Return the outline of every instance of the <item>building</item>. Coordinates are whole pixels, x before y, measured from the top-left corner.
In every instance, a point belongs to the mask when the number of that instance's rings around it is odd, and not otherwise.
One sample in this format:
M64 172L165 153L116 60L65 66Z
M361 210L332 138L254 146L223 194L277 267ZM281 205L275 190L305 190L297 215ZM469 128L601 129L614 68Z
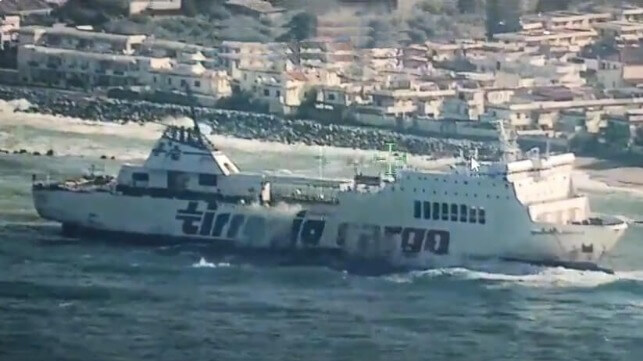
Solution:
M109 54L95 53L84 51L59 48L52 48L31 44L18 46L18 71L19 81L24 84L63 88L83 88L137 85L141 83L142 68L146 59L131 55Z
M227 8L231 10L231 12L238 14L245 15L261 19L277 20L287 10L283 8L273 6L270 2L262 0L228 0L225 4Z
M21 20L20 16L16 15L3 15L0 19L0 50L8 49L11 45L16 43L18 38L18 31L20 28Z
M355 64L358 59L358 55L352 43L345 41L340 42L329 38L317 38L310 39L300 42L299 52L300 64L306 67L324 67L331 66L338 69L345 69Z
M239 69L284 69L295 62L293 59L295 51L286 44L280 43L239 42L239 41L223 41L219 48L218 56L222 67L225 68L234 79L239 79L242 73Z
M129 7L129 15L135 15L143 13L160 14L168 14L177 13L181 11L182 7L182 0L130 0Z
M613 16L610 12L588 13L569 11L555 11L542 14L522 16L520 20L522 29L527 30L545 29L551 31L577 29L590 29L600 23L612 20Z
M230 79L225 71L210 70L206 68L201 64L197 62L191 64L185 63L181 63L167 59L164 61L151 62L149 70L142 75L141 83L149 86L153 89L168 92L185 92L188 87L194 94L204 96L214 100L232 95L232 91Z
M595 25L595 27L602 38L614 40L618 44L635 44L639 42L643 39L643 22L633 22L622 20L615 20L613 21L607 22Z
M643 49L636 47L628 47L619 50L618 52L598 59L598 69L596 73L597 80L601 86L607 89L621 88L634 85L643 84Z
M494 34L495 40L507 43L523 43L531 47L538 47L544 45L558 47L572 47L578 50L584 46L593 43L598 37L598 33L593 29L564 29L558 30L535 29L531 30L525 30L513 33Z
M618 9L615 9L616 17L618 19L627 21L632 22L636 22L643 21L643 7L638 7L629 5L625 5Z
M20 28L18 39L20 45L24 45L31 44L43 47L109 54L132 55L136 53L140 48L147 35L126 35L88 31L79 29L59 26L51 27L35 27L31 26Z
M16 15L23 17L34 15L48 15L51 13L52 9L48 2L44 0L2 0L0 3L0 16L12 15Z

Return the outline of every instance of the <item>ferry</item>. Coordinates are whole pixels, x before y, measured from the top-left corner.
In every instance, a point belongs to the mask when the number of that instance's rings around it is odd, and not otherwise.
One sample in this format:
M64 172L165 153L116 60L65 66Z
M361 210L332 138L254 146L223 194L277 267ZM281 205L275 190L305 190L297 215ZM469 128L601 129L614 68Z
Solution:
M574 154L549 155L534 151L522 153L501 123L499 130L503 153L499 159L492 161L464 160L444 172L415 169L402 165L385 174L371 176L356 174L354 178L337 180L288 176L275 176L243 171L204 135L195 120L193 127L167 126L143 164L124 164L116 176L97 175L64 181L34 181L32 188L35 209L42 218L60 223L64 234L72 236L87 234L110 234L146 242L202 242L223 248L275 252L331 253L359 262L411 269L459 265L474 259L498 259L585 269L598 268L601 260L613 249L628 227L628 221L622 217L591 213L588 197L576 191L572 177Z

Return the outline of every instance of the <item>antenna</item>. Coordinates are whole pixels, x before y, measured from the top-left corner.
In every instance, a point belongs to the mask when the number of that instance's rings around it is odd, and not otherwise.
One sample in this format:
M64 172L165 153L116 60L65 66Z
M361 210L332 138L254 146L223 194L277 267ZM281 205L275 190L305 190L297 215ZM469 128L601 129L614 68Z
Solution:
M319 155L315 156L316 160L317 158L319 162L319 178L323 180L324 165L328 163L324 154L324 151L322 146L320 146L319 149Z
M190 108L190 114L194 124L194 130L198 136L199 134L200 136L200 128L199 128L197 119L195 106L196 102L196 99L193 93L191 88L186 81L185 85L185 89L186 95L188 101L188 105Z

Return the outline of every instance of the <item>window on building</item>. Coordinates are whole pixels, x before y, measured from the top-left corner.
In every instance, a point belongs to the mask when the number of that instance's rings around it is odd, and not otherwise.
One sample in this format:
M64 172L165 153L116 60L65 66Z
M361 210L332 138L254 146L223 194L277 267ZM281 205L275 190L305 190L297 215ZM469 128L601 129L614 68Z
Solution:
M444 221L448 221L449 219L449 204L447 203L442 203L441 215L441 219Z
M149 181L149 175L148 173L136 172L132 174L132 180L138 182L145 182Z
M328 95L328 100L330 101L334 101L336 99L335 94L331 94L333 93L329 94Z
M461 204L460 207L460 222L466 223L467 221L468 210L468 206L463 204Z
M217 176L213 174L199 174L199 185L202 186L217 186Z
M275 93L276 98L278 98L282 95L281 94L280 90L276 90L276 95Z
M195 80L194 82L194 86L198 88L201 87L201 82L199 80Z
M456 222L458 221L458 208L459 208L457 204L451 204L451 221Z
M187 84L185 80L183 79L181 79L180 84L181 87L185 87Z
M479 208L478 213L478 222L481 224L485 224L486 222L486 212L484 208Z
M172 84L172 80L173 79L169 78L168 77L167 82L170 86Z
M263 93L265 97L266 96L269 96L270 94L270 93L269 89L264 89Z
M477 211L476 207L470 207L469 212L469 223L477 223Z
M153 82L156 83L157 83L157 78L155 75L153 78Z
M423 218L426 219L430 219L431 217L431 202L429 202L425 201L424 203L423 201Z
M438 220L440 217L440 203L434 202L433 204L432 215L432 219L434 220Z
M420 218L422 214L422 202L420 201L415 201L414 204L414 217L416 218Z

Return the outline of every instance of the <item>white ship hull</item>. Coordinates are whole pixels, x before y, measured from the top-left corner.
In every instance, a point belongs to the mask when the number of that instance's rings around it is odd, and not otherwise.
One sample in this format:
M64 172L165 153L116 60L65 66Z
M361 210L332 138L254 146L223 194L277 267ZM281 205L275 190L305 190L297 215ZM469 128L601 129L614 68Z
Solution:
M110 192L79 192L63 190L34 189L34 204L41 217L61 223L68 229L124 234L145 240L194 240L243 249L269 249L333 251L359 261L382 261L392 267L419 268L461 264L469 259L497 258L548 264L591 266L597 264L603 256L613 248L627 227L625 222L616 221L611 225L558 225L533 223L522 207L503 206L483 225L451 220L416 219L408 214L412 196L384 195L365 197L339 205L285 206L267 206L185 200L124 195Z

